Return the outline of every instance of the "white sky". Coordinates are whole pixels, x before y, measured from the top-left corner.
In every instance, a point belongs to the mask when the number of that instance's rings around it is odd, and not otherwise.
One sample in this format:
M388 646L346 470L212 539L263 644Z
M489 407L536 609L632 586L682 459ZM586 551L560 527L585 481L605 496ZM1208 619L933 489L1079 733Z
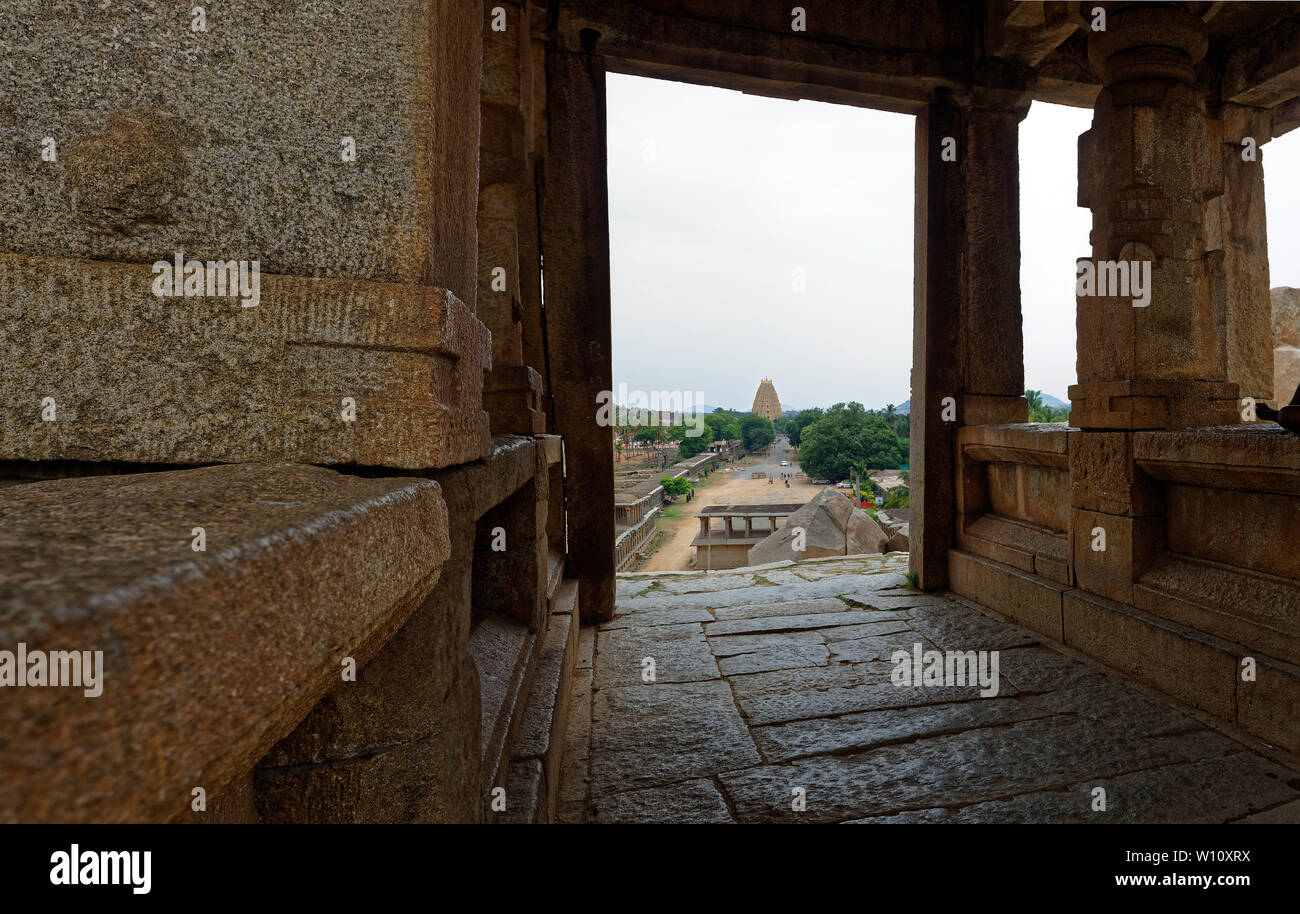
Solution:
M858 400L870 408L908 400L911 362L914 129L912 116L809 101L793 102L680 83L609 74L607 84L614 382L633 390L701 391L705 405L749 409L761 377L770 377L787 409ZM1091 111L1035 103L1020 129L1022 265L1026 384L1063 399L1075 379L1074 260L1089 254L1090 213L1076 206L1077 136L1090 125ZM1300 130L1264 146L1272 285L1300 285L1300 259L1294 256L1300 231ZM802 270L807 290L795 291L796 270Z

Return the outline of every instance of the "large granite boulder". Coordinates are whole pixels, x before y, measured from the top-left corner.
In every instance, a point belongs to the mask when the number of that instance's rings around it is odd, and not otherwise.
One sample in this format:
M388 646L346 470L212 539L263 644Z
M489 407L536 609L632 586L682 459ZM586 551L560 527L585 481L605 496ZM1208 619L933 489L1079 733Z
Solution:
M1272 322L1274 337L1274 400L1277 405L1288 404L1300 385L1300 289L1288 287L1279 287L1271 290L1272 308Z
M1300 288L1286 287L1278 287L1270 290L1272 305L1272 322L1275 346L1282 347L1300 348Z
M747 562L752 565L836 555L877 554L887 551L889 536L862 510L853 507L850 498L831 487L826 487L809 502L789 516L787 524L750 549ZM804 531L804 551L796 551L794 547L799 529Z

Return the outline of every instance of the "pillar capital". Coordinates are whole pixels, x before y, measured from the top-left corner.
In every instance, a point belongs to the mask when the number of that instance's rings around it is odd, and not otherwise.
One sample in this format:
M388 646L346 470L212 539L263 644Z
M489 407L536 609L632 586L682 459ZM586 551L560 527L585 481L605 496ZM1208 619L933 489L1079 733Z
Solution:
M1087 30L1089 61L1107 88L1113 89L1121 104L1159 104L1165 90L1174 83L1193 84L1196 78L1194 67L1208 51L1208 28L1201 16L1212 4L1195 2L1173 2L1156 4L1136 2L1101 2L1094 5L1105 11L1104 28Z

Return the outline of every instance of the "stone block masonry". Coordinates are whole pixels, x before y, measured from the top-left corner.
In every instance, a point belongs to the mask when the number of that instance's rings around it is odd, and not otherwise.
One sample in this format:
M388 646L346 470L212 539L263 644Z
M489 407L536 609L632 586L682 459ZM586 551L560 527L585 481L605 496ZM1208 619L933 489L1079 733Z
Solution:
M49 650L92 648L106 651L101 696L88 700L79 689L15 688L0 701L0 772L0 822L167 821L188 813L196 786L215 798L242 776L341 679L345 657L361 665L400 627L435 583L450 552L447 513L439 484L428 479L362 479L315 467L260 464L38 482L0 490L0 568L0 643ZM204 528L204 550L193 550L194 527Z
M271 275L263 275L260 305L245 308L234 298L192 297L159 298L151 290L153 274L147 265L0 255L0 364L0 460L93 460L177 464L263 460L433 469L484 457L489 447L489 417L482 407L483 371L490 361L490 340L486 329L457 297L437 287Z

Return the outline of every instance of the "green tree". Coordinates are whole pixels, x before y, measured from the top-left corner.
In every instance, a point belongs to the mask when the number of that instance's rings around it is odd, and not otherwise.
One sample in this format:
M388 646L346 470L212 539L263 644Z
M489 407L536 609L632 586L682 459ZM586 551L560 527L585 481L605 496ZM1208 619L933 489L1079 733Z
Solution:
M647 426L639 429L634 436L635 440L652 443L656 443L660 441L662 437L662 430L657 426Z
M695 437L686 437L681 440L679 447L680 459L688 459L697 455L706 449L710 442L707 438L707 435L702 435Z
M797 447L801 442L802 431L825 415L824 411L820 408L813 408L800 411L793 419L788 435L791 444Z
M1028 402L1028 418L1030 422L1067 422L1069 415L1069 408L1049 407L1044 401L1042 391L1026 389L1025 397Z
M756 415L752 413L746 413L740 417L741 436L746 450L753 452L765 447L773 442L775 438L775 430L771 420Z
M908 461L908 443L899 438L882 415L868 413L860 402L836 403L819 419L802 430L800 449L800 464L810 476L840 479L849 477L854 469L898 467Z
M670 477L666 476L661 478L660 483L664 488L667 496L672 497L684 496L693 488L692 484L683 476Z
M740 423L736 417L722 411L717 411L704 417L704 421L712 433L711 441L722 441L740 439L742 435Z

